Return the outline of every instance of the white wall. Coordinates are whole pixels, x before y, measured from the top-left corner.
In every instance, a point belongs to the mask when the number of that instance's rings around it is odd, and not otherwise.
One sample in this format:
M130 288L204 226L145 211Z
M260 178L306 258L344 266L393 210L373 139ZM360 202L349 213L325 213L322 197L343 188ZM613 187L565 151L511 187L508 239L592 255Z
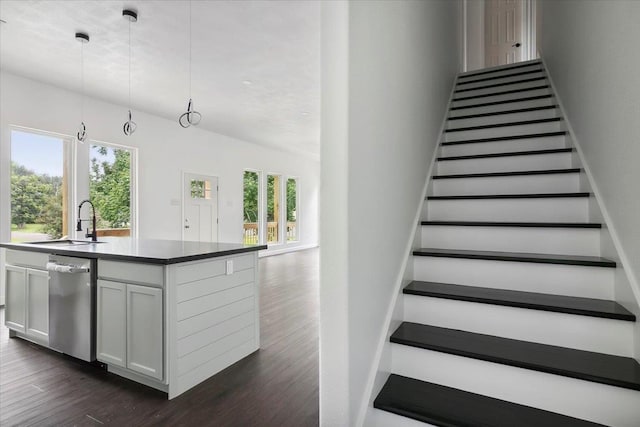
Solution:
M485 60L485 50L484 46L485 32L485 0L465 0L466 18L466 71L470 71L484 68Z
M603 256L617 256L629 278L617 276L616 299L634 310L640 300L640 188L640 169L637 164L640 156L640 58L637 45L640 38L640 1L546 1L538 0L540 50L572 128L599 197L604 217L608 222L612 243L603 246ZM640 357L640 328L636 328L636 357Z
M406 249L412 240L411 233L425 183L428 166L438 142L440 128L455 75L459 70L461 41L459 35L460 3L456 1L360 1L323 3L323 64L321 228L321 291L320 400L321 426L355 425L365 390L395 284L401 272Z
M640 57L637 53L640 36L640 2L615 0L605 2L561 1L541 1L542 17L541 26L542 54L588 165L590 169L606 210L611 218L611 224L629 261L626 267L636 278L640 277L640 191L637 185L640 181L640 103Z
M319 160L265 147L195 128L182 129L176 121L134 111L134 118L138 124L137 132L128 138L121 131L127 108L93 99L86 99L85 104L85 117L90 139L138 147L139 238L181 239L181 171L219 176L219 240L225 242L242 242L243 198L243 169L248 168L299 177L299 218L300 242L286 246L316 246L318 238ZM79 94L23 78L3 71L0 76L0 241L10 240L9 228L10 206L9 194L10 126L15 125L68 135L75 133L79 119Z

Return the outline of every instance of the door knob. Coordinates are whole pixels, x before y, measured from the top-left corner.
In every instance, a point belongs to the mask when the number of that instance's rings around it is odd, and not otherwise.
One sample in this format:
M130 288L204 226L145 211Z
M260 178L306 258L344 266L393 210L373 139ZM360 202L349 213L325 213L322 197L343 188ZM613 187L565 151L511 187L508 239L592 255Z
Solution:
M518 42L514 44L513 43L512 47L516 47L517 48L521 46L521 43Z

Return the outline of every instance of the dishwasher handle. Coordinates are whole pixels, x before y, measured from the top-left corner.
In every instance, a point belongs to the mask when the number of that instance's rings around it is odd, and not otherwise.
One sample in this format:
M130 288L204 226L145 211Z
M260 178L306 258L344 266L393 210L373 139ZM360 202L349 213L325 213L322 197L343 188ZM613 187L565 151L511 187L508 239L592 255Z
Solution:
M46 267L47 270L52 272L73 274L80 273L86 273L90 271L89 267L85 266L69 264L63 264L55 262L47 262Z

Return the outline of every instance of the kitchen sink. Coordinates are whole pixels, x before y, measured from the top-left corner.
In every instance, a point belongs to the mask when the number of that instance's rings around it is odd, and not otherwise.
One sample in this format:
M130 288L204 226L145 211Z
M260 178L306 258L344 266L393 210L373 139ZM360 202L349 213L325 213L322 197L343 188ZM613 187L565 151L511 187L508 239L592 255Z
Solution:
M98 241L94 242L94 241L79 240L63 239L58 240L51 240L43 241L27 242L30 244L44 245L59 246L69 246L88 245L101 243L105 243Z

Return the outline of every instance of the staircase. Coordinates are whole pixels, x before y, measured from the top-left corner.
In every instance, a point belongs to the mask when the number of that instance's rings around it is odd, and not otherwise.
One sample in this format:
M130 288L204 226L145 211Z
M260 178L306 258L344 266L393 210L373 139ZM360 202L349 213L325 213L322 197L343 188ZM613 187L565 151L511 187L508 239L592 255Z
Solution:
M403 289L404 322L391 335L391 373L374 402L377 424L395 426L433 425L438 426L640 426L640 366L634 358L634 315L613 300L616 262L600 257L601 224L589 222L589 209L595 203L566 132L542 63L535 61L459 75L429 191L421 225L421 248L413 251L413 281Z

